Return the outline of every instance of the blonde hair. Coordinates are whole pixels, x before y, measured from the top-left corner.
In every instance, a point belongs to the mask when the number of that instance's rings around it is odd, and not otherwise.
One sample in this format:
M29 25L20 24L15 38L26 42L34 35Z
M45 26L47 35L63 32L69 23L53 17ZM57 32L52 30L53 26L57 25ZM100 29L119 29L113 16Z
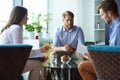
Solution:
M74 14L70 11L67 11L63 13L62 16L64 18L66 17L64 16L69 16L73 18L74 18Z

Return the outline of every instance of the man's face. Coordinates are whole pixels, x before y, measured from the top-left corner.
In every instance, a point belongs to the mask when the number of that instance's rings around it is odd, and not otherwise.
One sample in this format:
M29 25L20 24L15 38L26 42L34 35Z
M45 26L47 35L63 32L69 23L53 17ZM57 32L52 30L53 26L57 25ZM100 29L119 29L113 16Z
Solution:
M103 10L103 9L98 10L100 11L101 19L102 19L107 23L111 23L111 21L110 12L108 11L105 13Z
M64 24L66 29L69 30L73 27L73 25L74 21L72 17L68 16L66 16L63 18L63 22Z

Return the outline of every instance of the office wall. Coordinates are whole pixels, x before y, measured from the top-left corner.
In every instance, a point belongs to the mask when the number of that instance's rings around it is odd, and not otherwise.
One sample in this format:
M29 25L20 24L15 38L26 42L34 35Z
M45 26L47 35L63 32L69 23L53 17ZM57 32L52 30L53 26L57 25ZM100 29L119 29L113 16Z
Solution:
M78 22L81 26L83 30L85 39L85 41L90 41L94 40L94 35L93 37L94 33L94 26L93 28L94 24L94 0L78 0L80 1L76 4L80 5L78 7L78 13L79 17Z

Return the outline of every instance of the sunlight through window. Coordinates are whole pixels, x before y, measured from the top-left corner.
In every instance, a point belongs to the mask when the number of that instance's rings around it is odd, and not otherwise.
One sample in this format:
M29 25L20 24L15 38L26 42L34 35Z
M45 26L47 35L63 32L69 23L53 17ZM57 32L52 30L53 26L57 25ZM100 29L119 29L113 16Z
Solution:
M0 14L0 27L1 25L0 30L3 28L1 27L4 27L8 19L12 8L12 3L13 5L12 1L14 0L1 0L0 3L0 10L2 10Z
M29 17L28 23L31 22L33 14L37 14L36 15L40 13L42 14L46 14L47 12L47 0L23 0L23 6L27 8L28 10L28 19Z

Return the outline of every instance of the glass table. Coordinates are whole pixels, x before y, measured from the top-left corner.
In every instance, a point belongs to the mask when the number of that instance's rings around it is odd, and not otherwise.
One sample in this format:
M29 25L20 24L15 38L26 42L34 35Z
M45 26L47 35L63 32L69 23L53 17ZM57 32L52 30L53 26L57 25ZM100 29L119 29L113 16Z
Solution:
M82 80L82 79L78 72L77 66L74 62L70 61L68 64L64 64L60 62L57 62L57 64L53 64L53 65L48 64L43 66L43 74L44 80Z

